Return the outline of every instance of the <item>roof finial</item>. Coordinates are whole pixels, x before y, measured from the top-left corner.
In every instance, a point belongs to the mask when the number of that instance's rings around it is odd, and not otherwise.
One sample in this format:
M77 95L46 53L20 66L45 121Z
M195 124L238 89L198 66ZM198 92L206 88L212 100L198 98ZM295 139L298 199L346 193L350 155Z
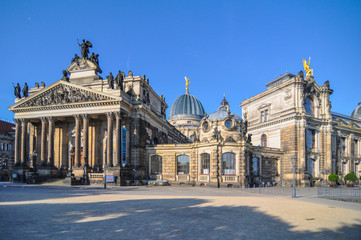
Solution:
M310 63L311 57L309 57L309 62L307 63L308 62L304 59L303 58L303 63L304 69L306 73L306 77L309 77L313 75L313 69L310 69Z
M190 79L185 76L186 85L185 83L186 89L186 93L189 93L189 87Z

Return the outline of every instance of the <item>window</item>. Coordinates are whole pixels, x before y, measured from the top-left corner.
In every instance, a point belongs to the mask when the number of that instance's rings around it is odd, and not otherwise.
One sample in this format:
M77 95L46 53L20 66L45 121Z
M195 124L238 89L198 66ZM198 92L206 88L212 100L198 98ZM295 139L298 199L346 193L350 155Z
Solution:
M162 174L162 157L159 155L155 155L151 157L151 173L149 174L154 175Z
M354 141L354 146L355 150L354 151L356 157L359 153L358 150L358 141L356 138Z
M252 160L252 175L254 176L258 176L259 174L259 159L257 157L253 157Z
M235 174L235 154L230 152L222 154L222 168L223 174L227 175L228 174Z
M181 155L177 157L177 173L178 175L185 174L189 174L190 164L190 157L187 155Z
M210 154L206 153L202 153L201 156L201 174L209 174L210 172Z
M346 152L346 138L344 137L341 138L340 148L341 154L345 154Z
M227 128L231 128L232 126L232 121L230 120L226 120L225 123L224 123Z
M311 99L310 98L306 98L304 106L305 106L306 113L313 115L313 103Z
M310 158L309 161L308 167L308 171L310 175L314 176L314 160Z
M308 129L307 132L307 148L310 149L315 149L316 147L316 130Z
M204 122L202 127L204 132L205 131L208 129L208 122Z
M267 147L267 138L266 134L262 134L261 139L261 146L263 147Z
M269 115L268 108L267 110L261 111L261 122L267 122L269 119Z

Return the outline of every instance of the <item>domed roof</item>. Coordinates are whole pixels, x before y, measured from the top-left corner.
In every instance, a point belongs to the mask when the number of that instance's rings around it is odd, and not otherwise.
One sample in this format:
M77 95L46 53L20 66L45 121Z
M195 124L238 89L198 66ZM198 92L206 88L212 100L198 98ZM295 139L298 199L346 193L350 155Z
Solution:
M224 98L221 103L221 105L216 112L212 113L207 116L208 120L213 121L222 121L228 117L230 116L231 117L238 121L242 121L242 119L239 115L228 111L227 106L229 109L228 101Z
M169 116L169 120L175 119L178 118L193 118L202 119L205 113L204 109L201 103L196 97L192 95L187 92L176 99L172 106L170 110Z
M356 118L357 118L361 119L361 102L359 102L357 107L355 108L351 114L351 117Z

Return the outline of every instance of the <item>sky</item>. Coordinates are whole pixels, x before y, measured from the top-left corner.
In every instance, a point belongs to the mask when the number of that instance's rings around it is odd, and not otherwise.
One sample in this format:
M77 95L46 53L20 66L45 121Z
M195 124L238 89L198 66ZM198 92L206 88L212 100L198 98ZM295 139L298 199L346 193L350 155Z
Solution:
M216 111L225 95L231 107L231 111L241 115L241 109L239 105L242 101L266 90L265 84L287 72L296 74L303 69L302 59L311 57L311 64L316 82L321 85L328 80L334 92L331 96L332 111L349 115L361 100L361 1L304 1L226 1L189 1L185 0L149 1L102 1L82 0L72 1L60 0L32 1L0 0L0 47L1 51L0 64L1 77L0 100L0 120L12 120L14 116L8 109L15 101L13 84L19 83L23 88L25 81L31 89L38 82L45 82L47 86L59 80L75 54L81 55L77 40L88 39L94 46L89 50L98 54L103 79L111 72L132 70L135 75L146 75L152 87L159 95L163 94L169 107L168 112L175 99L185 93L185 75L190 79L190 93L199 99L208 113Z

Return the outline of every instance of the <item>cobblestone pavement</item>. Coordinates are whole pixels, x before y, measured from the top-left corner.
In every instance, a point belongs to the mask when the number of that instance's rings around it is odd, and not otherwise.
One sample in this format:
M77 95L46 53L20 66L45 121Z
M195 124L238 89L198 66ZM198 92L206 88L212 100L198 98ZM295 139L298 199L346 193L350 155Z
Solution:
M232 188L176 187L117 187L105 189L93 187L72 187L28 185L0 183L0 239L361 239L361 204L335 201L316 198L314 189L298 189L298 198L292 199L289 194L289 189L281 194L260 194Z

